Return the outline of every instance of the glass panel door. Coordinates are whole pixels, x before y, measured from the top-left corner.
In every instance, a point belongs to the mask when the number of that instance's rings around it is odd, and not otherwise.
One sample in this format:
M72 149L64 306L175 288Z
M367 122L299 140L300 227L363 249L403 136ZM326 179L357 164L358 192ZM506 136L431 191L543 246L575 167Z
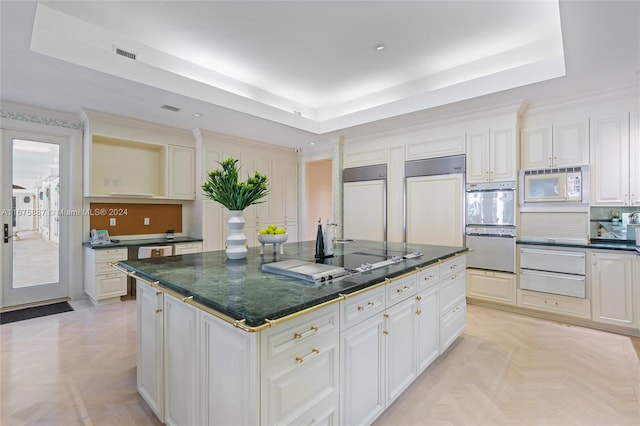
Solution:
M7 131L3 143L3 179L11 185L5 185L3 205L12 207L3 211L4 254L3 281L3 306L9 306L39 302L68 296L68 288L61 278L60 258L61 248L61 226L60 217L62 193L65 189L61 183L61 144L55 142L37 140L37 134L34 139L18 138Z

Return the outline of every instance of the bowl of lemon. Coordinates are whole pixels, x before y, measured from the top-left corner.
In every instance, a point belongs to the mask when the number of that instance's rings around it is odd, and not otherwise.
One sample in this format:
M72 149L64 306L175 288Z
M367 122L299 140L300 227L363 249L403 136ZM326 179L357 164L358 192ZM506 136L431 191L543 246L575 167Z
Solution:
M271 224L266 227L259 230L257 238L259 242L263 244L268 244L283 243L288 239L288 235L285 229L273 224Z

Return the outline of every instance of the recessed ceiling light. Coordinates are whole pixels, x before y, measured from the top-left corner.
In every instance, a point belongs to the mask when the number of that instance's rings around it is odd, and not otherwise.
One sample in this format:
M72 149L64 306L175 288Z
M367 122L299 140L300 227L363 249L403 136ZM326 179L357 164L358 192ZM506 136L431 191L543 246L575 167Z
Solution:
M310 142L310 145L313 145L311 146L315 145L315 142Z
M384 50L386 46L383 44L377 44L374 48L375 50L379 52Z
M199 113L195 112L197 113L193 113L193 116L196 117L201 117L202 115L203 114Z

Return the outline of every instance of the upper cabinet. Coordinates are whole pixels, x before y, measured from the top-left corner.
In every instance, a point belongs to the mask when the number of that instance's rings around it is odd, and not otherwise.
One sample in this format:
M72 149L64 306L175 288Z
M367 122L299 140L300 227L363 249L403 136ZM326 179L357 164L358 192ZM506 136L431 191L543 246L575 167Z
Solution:
M193 137L190 132L93 111L85 111L84 160L84 195L88 197L117 197L140 198L177 199L191 200L195 199L195 153Z
M619 206L633 206L640 205L640 178L637 171L640 165L638 122L638 111L631 114L625 113L614 115L595 117L590 120L590 127L591 139L590 143L591 155L591 205Z
M466 183L473 183L495 181L512 181L517 179L517 147L514 127L509 127L471 132L467 134L466 149Z
M532 129L524 129L522 133L521 156L521 168L526 169L540 169L573 166L589 164L589 145L587 135L587 121L579 121L562 124L558 124Z
M168 148L168 186L169 198L176 199L195 199L195 149L186 147L170 145Z

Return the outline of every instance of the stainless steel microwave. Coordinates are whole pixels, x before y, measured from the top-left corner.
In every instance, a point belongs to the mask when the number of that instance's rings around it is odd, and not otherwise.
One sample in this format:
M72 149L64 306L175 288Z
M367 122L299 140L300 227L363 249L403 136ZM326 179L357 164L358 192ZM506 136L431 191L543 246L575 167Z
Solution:
M560 203L580 205L589 205L589 170L588 166L573 167L535 170L520 170L520 205L556 204Z

